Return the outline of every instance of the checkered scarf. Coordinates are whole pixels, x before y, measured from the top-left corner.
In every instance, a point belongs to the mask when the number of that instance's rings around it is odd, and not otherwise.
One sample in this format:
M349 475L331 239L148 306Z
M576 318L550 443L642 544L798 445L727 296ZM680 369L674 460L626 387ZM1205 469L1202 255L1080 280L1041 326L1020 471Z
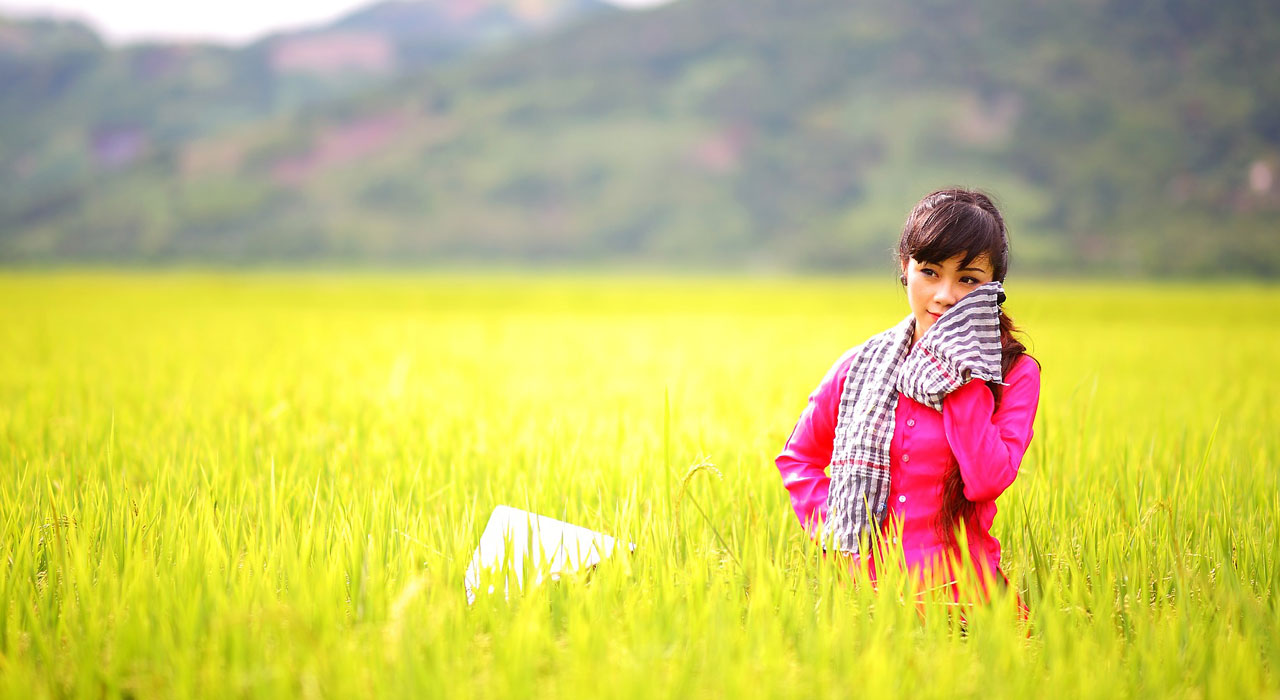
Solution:
M915 323L910 315L899 324L870 338L859 348L847 374L841 398L831 462L831 480L823 538L841 551L854 552L864 549L862 542L877 532L886 510L890 484L890 452L899 392L941 412L943 397L973 379L1002 382L999 306L1006 299L1000 282L989 282L978 287L945 312L912 348Z

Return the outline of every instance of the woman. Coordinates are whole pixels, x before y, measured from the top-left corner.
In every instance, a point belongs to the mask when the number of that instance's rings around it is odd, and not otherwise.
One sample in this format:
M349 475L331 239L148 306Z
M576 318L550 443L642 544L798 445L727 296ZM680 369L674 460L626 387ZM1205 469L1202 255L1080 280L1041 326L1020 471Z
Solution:
M909 214L897 249L910 313L902 322L848 351L837 361L813 393L776 463L800 521L812 537L864 564L874 578L875 556L900 549L907 567L925 580L957 580L950 563L961 560L957 532L963 531L974 573L1002 581L999 542L990 534L998 496L1013 482L1030 439L1039 396L1039 367L1014 336L1014 323L1000 308L1008 262L1007 232L1002 216L985 194L963 189L945 189L927 195Z

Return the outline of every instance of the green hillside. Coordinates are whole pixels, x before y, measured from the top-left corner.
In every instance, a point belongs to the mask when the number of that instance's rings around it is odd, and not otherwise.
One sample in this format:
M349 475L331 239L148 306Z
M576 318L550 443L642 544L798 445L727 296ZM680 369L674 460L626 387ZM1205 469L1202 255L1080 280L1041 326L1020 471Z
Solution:
M472 53L499 48L607 8L600 0L473 0L462 4L448 0L387 0L366 7L327 25L269 36L243 47L195 43L146 43L111 47L84 23L49 19L0 20L0 238L81 209L101 182L128 175L131 168L172 157L197 140L251 122L294 114L320 103L339 101L427 67L442 65Z
M1266 78L1280 65L1280 12L1271 3L1234 0L1209 6L1176 0L1051 3L986 0L968 3L819 0L685 0L647 13L613 13L528 43L412 75L346 100L168 142L127 167L96 173L45 203L19 193L6 195L0 227L0 256L8 260L148 260L616 261L762 267L882 268L906 210L928 188L956 183L985 187L1002 199L1014 230L1016 264L1064 273L1280 275L1280 82Z

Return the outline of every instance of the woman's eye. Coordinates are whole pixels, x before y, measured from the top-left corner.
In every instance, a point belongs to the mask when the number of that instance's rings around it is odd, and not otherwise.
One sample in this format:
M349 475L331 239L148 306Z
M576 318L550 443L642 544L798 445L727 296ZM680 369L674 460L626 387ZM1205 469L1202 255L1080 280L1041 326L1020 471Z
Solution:
M926 268L922 268L921 273L928 276L936 276L936 273L932 269Z
M961 279L963 283L972 285L973 284L977 284L978 280L975 278L966 276Z

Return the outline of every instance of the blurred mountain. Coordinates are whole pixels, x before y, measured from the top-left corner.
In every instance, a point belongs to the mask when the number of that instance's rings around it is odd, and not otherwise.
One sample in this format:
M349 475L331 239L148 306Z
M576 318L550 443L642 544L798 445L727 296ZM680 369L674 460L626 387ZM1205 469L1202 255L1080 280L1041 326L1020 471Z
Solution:
M280 34L269 38L266 42L275 73L309 73L315 75L330 75L345 67L360 73L410 72L414 69L435 65L466 54L478 48L508 43L529 35L552 29L611 7L601 0L389 0L364 7L328 25L313 30Z
M1058 273L1280 274L1280 82L1269 78L1280 65L1280 10L1264 0L1227 0L1209 5L1178 0L978 1L960 4L930 0L686 0L644 13L609 12L449 62L397 45L382 52L356 38L371 27L447 26L422 3L377 5L319 32L290 35L305 46L280 58L278 36L237 53L210 47L136 47L114 51L66 26L40 73L0 65L0 77L17 75L31 95L75 94L47 123L95 115L49 140L38 124L15 139L8 119L0 126L4 187L0 195L0 258L11 260L637 261L654 263L884 269L905 212L929 188L956 183L984 187L1000 196L1013 230L1017 263ZM511 37L513 17L544 27L509 8L547 8L547 3L506 3L502 12L476 11L456 19L477 37ZM66 77L88 63L148 79L130 102L109 91L121 84L99 76L95 92ZM347 71L366 92L331 94L307 81L309 64L331 78ZM421 60L418 72L381 68L381 60L397 66ZM308 50L304 42L328 36L334 44ZM561 2L567 17L592 8ZM5 87L4 115L16 99Z
M196 43L149 43L110 47L89 26L70 20L0 18L0 231L0 235L76 206L101 179L113 179L146 160L177 152L199 138L249 122L299 112L317 103L334 101L384 85L398 77L473 53L498 48L611 7L597 0L391 0L366 7L328 25L273 35L242 48Z

